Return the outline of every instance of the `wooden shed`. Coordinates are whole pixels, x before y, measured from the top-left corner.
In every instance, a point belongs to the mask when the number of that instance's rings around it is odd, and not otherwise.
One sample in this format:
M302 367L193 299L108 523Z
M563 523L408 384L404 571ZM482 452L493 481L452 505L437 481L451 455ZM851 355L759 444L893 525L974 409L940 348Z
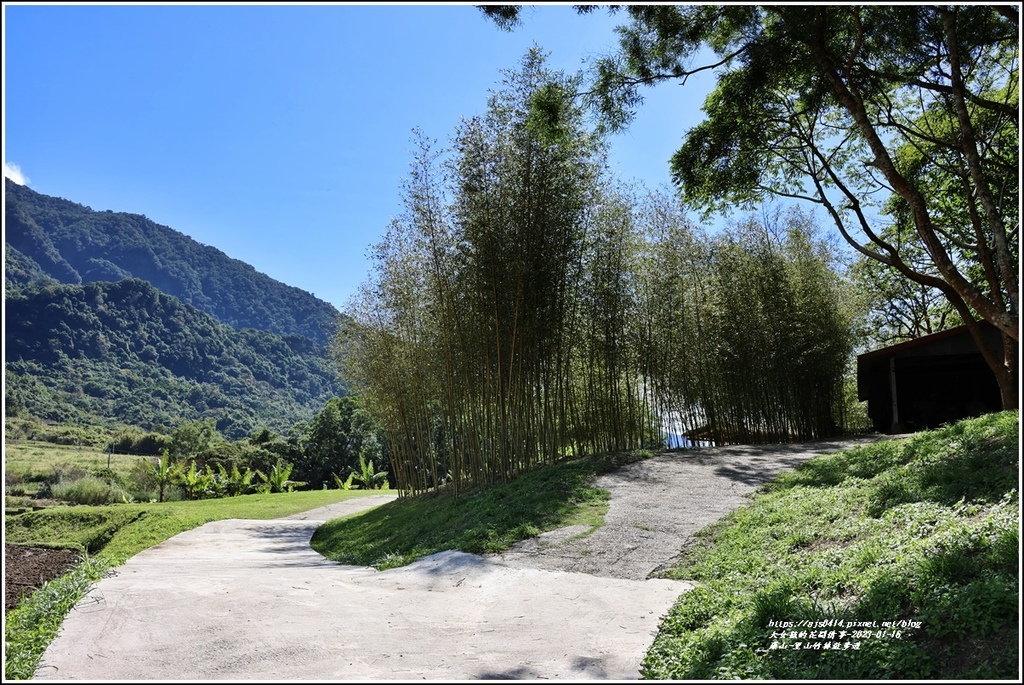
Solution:
M966 325L958 327L859 355L857 359L858 400L868 402L868 413L876 431L887 433L901 433L931 428L960 419L1000 410L1002 405L998 386L994 374L986 363ZM995 349L1002 350L1002 339L997 329L989 324L981 323L985 335L990 338Z

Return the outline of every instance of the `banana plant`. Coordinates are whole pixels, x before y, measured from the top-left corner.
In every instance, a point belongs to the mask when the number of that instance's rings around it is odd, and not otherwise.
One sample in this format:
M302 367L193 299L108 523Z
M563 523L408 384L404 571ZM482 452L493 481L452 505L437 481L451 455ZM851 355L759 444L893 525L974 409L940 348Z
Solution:
M300 487L306 484L305 482L290 480L290 476L293 469L293 465L278 459L275 465L270 469L269 474L264 474L260 471L256 471L256 475L264 482L256 488L261 492L267 492L271 493L280 492L291 492L296 487Z
M356 474L353 470L349 475L347 479L341 479L336 473L332 473L332 476L338 488L342 490L348 490L353 489L353 480Z
M389 489L389 484L387 478L389 472L385 471L376 472L374 468L374 464L372 460L367 461L362 454L359 457L359 473L353 470L348 480L354 480L361 484L364 489Z
M196 461L192 459L189 463L189 468L185 470L183 462L176 464L174 482L182 488L189 499L200 499L215 492L215 480L214 475L205 469L199 471Z
M166 486L172 483L175 473L175 469L170 460L170 455L168 450L164 450L159 463L152 466L153 474L159 488L159 502L164 502L165 496Z
M219 471L218 477L227 496L236 496L248 494L257 487L252 483L257 473L246 467L244 471L239 470L237 464L233 464L230 473L221 463L217 466Z

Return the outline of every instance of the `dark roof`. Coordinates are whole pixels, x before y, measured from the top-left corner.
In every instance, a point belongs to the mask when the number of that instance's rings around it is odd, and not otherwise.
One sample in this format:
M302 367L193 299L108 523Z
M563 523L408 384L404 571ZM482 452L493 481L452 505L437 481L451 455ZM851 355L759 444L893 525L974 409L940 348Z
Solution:
M894 345L867 352L857 356L858 362L870 361L876 358L893 356L920 347L925 347L944 340L958 336L965 335L970 336L969 325L964 325L913 339ZM988 323L984 321L976 322L983 327L994 328ZM989 330L985 334L992 334Z

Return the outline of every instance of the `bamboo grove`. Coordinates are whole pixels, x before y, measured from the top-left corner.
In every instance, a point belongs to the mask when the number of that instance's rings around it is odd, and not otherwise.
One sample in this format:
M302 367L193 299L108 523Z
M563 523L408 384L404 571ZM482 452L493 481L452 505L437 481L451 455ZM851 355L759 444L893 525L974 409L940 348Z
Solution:
M719 443L814 439L836 434L842 427L843 377L851 349L850 331L830 253L807 218L795 213L771 222L750 222L710 235L691 223L671 195L633 191L610 178L603 139L589 127L570 96L574 82L545 68L543 56L534 49L490 97L485 115L464 119L444 153L421 134L404 190L404 207L371 253L375 269L348 306L349 319L334 347L345 378L387 435L391 469L401 490L414 493L446 486L457 494L466 487L506 481L538 465L587 453L663 445L666 432Z

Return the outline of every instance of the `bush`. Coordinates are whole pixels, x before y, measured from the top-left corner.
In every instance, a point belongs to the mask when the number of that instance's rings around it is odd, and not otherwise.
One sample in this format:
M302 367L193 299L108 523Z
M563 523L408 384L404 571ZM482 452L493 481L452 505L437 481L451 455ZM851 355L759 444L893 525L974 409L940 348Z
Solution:
M65 464L56 464L50 474L45 477L45 483L51 486L64 482L79 480L89 475L86 471L78 467Z
M153 471L153 463L145 459L138 459L130 468L125 478L125 485L129 490L136 491L158 491L158 484Z
M103 467L105 468L94 469L91 475L102 480L107 483L112 485L116 485L124 488L125 484L125 481L123 477L112 469Z
M98 505L120 503L128 500L128 494L120 485L112 484L94 476L88 476L75 480L63 481L51 486L50 493L52 498L76 504L89 505Z
M4 473L5 491L5 495L16 497L20 497L26 495L25 478L21 475L10 473Z
M45 424L38 424L29 439L69 446L84 446L101 448L107 444L106 432L100 427L85 427Z
M118 436L112 444L113 450L118 453L157 456L166 448L168 439L166 436L154 432L143 433L135 431L125 431Z

